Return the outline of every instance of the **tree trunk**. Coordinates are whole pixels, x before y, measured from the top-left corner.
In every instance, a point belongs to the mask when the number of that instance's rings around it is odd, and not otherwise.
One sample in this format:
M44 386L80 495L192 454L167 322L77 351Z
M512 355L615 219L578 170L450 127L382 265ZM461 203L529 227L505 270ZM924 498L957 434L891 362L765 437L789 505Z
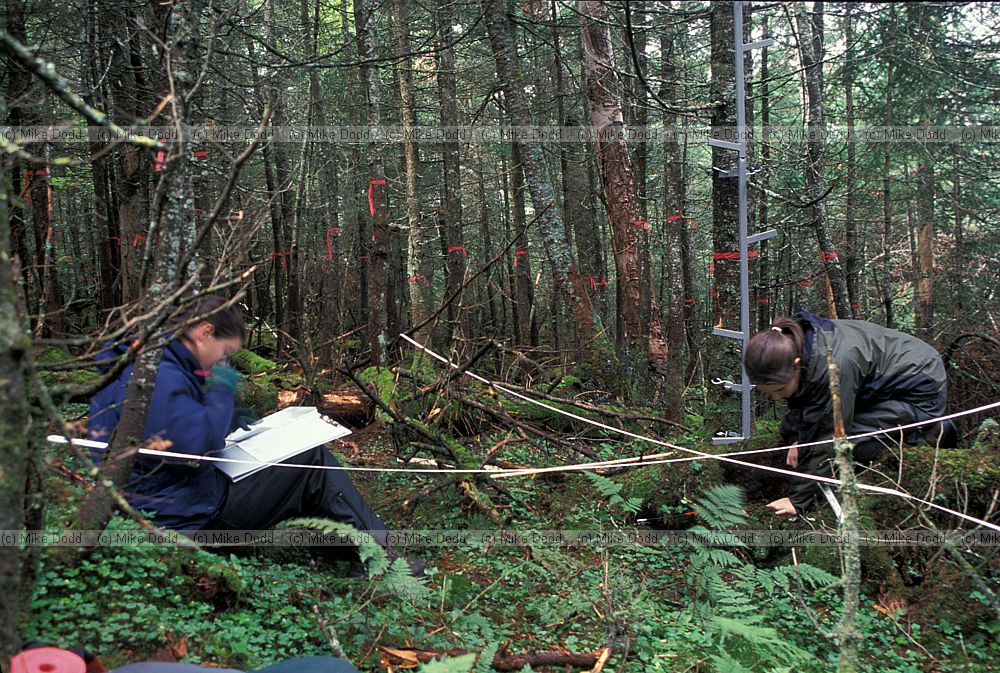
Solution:
M685 291L682 236L687 224L683 214L685 199L682 158L679 134L670 134L678 125L678 116L668 108L663 108L661 113L662 125L667 137L664 143L663 174L662 180L665 241L663 259L666 270L666 338L669 350L667 363L664 372L664 415L667 420L680 422L685 412L683 399L686 349L685 324ZM676 73L677 37L669 19L665 18L659 34L661 87L658 96L669 105L677 100Z
M719 171L735 171L738 157L736 152L712 147L712 214L713 272L711 291L712 325L732 330L738 327L740 319L739 260L733 256L739 251L738 234L738 183L736 178L721 178ZM736 128L734 27L733 6L731 2L711 2L710 16L711 74L709 85L710 99L713 103L711 125L713 134L720 138L724 129ZM710 355L706 360L707 376L729 378L736 376L740 366L738 352L730 343L709 348ZM718 386L712 386L709 398L717 412L706 416L706 425L712 429L723 428L733 410L739 410L732 397Z
M62 319L63 305L58 275L55 240L51 218L52 194L49 168L35 168L30 183L31 205L34 234L37 254L37 260L39 296L39 310L35 333L36 337L63 337L63 323ZM44 156L44 148L40 147L36 156Z
M855 210L856 206L855 198L857 187L857 170L856 143L848 141L847 146L845 234L845 267L846 283L851 317L857 320L860 316L859 275L861 266L859 262L860 247ZM854 99L853 94L854 72L854 48L853 15L856 3L850 2L846 4L844 23L845 57L844 75L845 97L845 115L849 139L854 137Z
M760 231L767 231L769 222L769 205L768 196L771 172L771 147L769 135L770 119L770 67L767 48L761 51L761 68L760 72L761 88L759 92L761 124L763 131L762 141L760 145L760 164L761 172L759 177L761 192L758 196L758 226ZM777 289L772 286L769 240L764 240L759 243L757 310L757 330L768 329L774 317L773 306L777 305ZM762 35L765 40L771 37L767 14L762 15Z
M828 312L831 318L851 316L848 304L844 275L829 228L826 201L827 182L825 174L825 144L822 138L824 132L823 109L823 84L822 69L824 57L823 34L823 2L814 2L811 14L803 2L796 5L796 19L805 89L807 93L807 126L808 132L806 181L809 198L813 203L811 208L812 222L820 249L820 254L833 300L830 304Z
M514 245L514 263L516 326L517 344L522 347L529 347L533 345L532 336L532 310L533 300L532 267L529 253L527 232L523 232L526 222L524 174L518 145L512 143L510 180L513 206L513 222L516 232L520 232Z
M882 200L883 230L881 270L881 285L880 289L885 316L885 327L895 328L893 304L893 282L891 270L892 226L891 195L891 143L882 142ZM891 59L887 65L886 86L886 99L884 111L883 125L887 128L893 124L893 103L894 69ZM883 36L883 40L892 39L895 31L895 14L894 5L889 5L891 23L888 36Z
M367 320L370 364L383 367L387 360L387 349L390 337L387 330L388 316L391 309L388 299L388 274L389 252L388 205L382 143L377 140L381 135L381 95L377 68L366 63L360 67L367 105L369 130L372 141L369 147L369 195L370 213L373 219L372 238L368 254L368 303ZM360 61L369 61L376 56L375 36L368 23L373 14L365 0L358 0L354 3L356 34Z
M22 318L18 312L17 281L14 275L11 251L8 246L11 239L8 195L10 188L7 175L0 172L0 397L5 401L0 407L0 488L0 530L20 530L22 526L28 455L31 451L28 434L30 410L27 401L23 362L30 352L30 340L22 329ZM18 602L22 595L19 545L4 543L0 548L0 661L9 662L21 640L17 622L20 610Z
M445 297L452 297L461 287L466 271L468 253L464 246L461 171L461 144L456 140L446 140L442 145L442 245L445 258ZM456 63L454 51L450 44L455 38L456 13L454 3L449 0L438 0L437 6L439 38L441 46L437 53L437 78L441 125L447 129L457 128L459 123L457 106ZM447 343L451 343L456 331L462 336L467 336L468 330L463 329L464 315L453 302L447 306Z
M917 244L916 248L918 268L915 305L916 313L915 317L916 335L926 341L933 341L934 317L933 295L934 277L934 249L933 245L934 231L934 197L935 181L932 167L927 163L922 163L916 170L916 185L917 189L916 206Z
M191 277L200 277L199 260L192 258L184 264L185 258L195 245L194 191L190 168L189 144L181 133L171 147L170 158L164 161L161 178L164 182L153 205L154 225L149 232L158 252L153 278L144 299L144 311L153 317L144 328L150 330L172 309L163 301ZM162 351L154 348L144 349L142 334L134 337L140 351L126 390L126 397L118 426L109 441L106 458L102 465L100 480L119 492L125 484L135 461L135 450L143 441L147 408L155 382ZM177 128L190 125L192 101L187 100L198 79L201 56L200 24L203 5L197 1L172 8L166 17L164 7L155 4L154 9L167 28L166 56L170 58L175 96L172 108L176 115L172 121ZM103 488L95 488L88 496L77 517L76 527L80 529L102 529L111 517L113 504L111 493Z
M405 192L408 233L407 242L407 275L411 312L410 325L421 324L434 311L433 282L434 268L429 258L432 228L424 224L421 217L420 198L420 166L419 147L412 134L417 125L416 104L413 81L409 28L412 17L407 10L410 5L404 0L393 0L396 17L397 44L401 59L399 75L402 125L405 136L404 147L406 188ZM413 335L418 341L427 342L433 326L428 325Z
M538 226L550 267L559 293L568 306L577 328L581 356L578 371L582 378L604 381L610 389L619 389L620 382L617 378L618 363L614 351L582 285L571 248L565 237L562 219L555 201L555 196L542 148L518 139L519 149L528 187L536 213L540 214ZM497 75L505 95L508 116L513 126L532 127L532 116L528 107L523 87L517 78L520 72L516 50L502 0L482 0L492 50L495 58Z
M593 130L596 136L606 206L616 268L617 287L621 297L621 315L624 331L618 356L634 394L643 399L648 382L648 332L643 331L643 309L641 300L640 229L637 225L636 182L633 159L625 140L625 128L619 91L621 84L617 74L609 25L612 16L606 5L598 0L583 0L578 4L583 21L582 47Z

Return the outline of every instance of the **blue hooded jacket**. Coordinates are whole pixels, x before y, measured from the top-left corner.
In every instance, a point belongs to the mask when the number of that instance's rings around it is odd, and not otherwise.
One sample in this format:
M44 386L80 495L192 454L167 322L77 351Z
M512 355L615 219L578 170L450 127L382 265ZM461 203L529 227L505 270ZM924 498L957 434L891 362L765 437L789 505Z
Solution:
M235 403L233 395L221 385L206 390L205 374L192 353L176 339L164 349L146 419L144 439L156 437L172 442L169 451L185 453L195 457L213 454L223 450ZM195 530L203 528L224 503L229 481L224 474L208 463L193 464L139 455L125 491L128 501L137 509L153 513L157 526L180 530ZM108 442L118 424L129 378L134 368L130 365L112 382L91 399L88 433L89 439ZM97 358L100 363L121 357L126 347L107 344Z

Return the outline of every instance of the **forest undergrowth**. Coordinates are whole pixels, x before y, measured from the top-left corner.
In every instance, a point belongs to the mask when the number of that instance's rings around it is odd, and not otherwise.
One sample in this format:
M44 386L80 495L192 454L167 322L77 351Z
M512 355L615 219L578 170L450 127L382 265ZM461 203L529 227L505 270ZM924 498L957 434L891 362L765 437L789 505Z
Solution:
M611 648L603 670L636 673L648 671L826 671L836 664L837 648L832 636L841 607L839 550L831 547L762 547L714 537L711 531L798 529L836 530L832 514L819 511L811 521L780 522L765 512L758 482L736 479L708 460L601 473L565 473L475 482L493 493L491 503L509 531L599 531L619 533L619 539L597 536L574 545L553 544L541 537L494 535L491 543L414 545L400 550L429 564L428 577L415 581L374 546L363 546L371 577L367 582L347 579L347 564L311 549L282 546L191 548L135 545L98 547L69 565L50 552L36 558L34 592L22 621L23 636L67 647L86 646L110 666L151 657L249 669L291 657L321 654L343 655L365 672L417 661L417 651L448 654L443 661L419 665L430 672L485 671L507 653L555 652L589 654ZM1000 657L997 619L972 581L935 547L882 547L865 551L861 671L990 671ZM498 531L495 521L454 484L436 489L435 477L409 473L357 473L358 485L394 531ZM494 447L493 457L511 466L568 462L561 448L539 439L516 438L508 431L466 438L469 447ZM386 427L373 424L334 449L352 464L397 466L398 442ZM62 529L84 492L62 469L45 474L45 492L58 494L46 514L47 528ZM886 529L904 524L908 507L873 498L861 502L867 527ZM704 531L676 544L651 544L627 535L652 530ZM649 447L607 439L590 443L606 459L639 454ZM694 430L670 439L706 451L714 451L694 416L687 418ZM997 559L982 548L968 556L995 588ZM48 460L72 472L84 468L53 453ZM283 527L327 527L323 521L298 521ZM115 519L113 530L139 529L135 522ZM972 472L977 448L972 459L954 458ZM985 487L996 489L996 474L984 476Z

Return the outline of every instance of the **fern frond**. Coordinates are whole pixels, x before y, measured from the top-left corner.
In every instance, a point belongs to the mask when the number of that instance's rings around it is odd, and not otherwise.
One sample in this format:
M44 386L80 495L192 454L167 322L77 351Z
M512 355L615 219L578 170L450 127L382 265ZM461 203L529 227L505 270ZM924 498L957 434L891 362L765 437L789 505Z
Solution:
M698 517L708 528L717 529L724 529L745 526L748 516L743 512L744 502L743 488L730 484L722 484L713 487L704 492L694 501L697 506Z
M498 640L488 644L480 653L477 660L474 673L492 673L492 662L501 644Z
M613 496L619 495L624 485L616 482L609 478L602 475L591 472L582 473L591 481L591 483L604 498L610 498Z

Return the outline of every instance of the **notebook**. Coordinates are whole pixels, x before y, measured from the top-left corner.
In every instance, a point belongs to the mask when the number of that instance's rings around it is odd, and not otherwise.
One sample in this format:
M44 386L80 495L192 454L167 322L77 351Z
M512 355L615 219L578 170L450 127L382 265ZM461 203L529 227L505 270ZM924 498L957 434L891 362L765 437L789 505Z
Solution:
M267 467L258 463L276 463L281 462L310 449L350 434L350 430L330 419L321 415L315 407L287 407L250 425L248 430L239 429L227 436L225 448L219 453L218 457L249 462L217 462L212 464L234 481L239 481Z

